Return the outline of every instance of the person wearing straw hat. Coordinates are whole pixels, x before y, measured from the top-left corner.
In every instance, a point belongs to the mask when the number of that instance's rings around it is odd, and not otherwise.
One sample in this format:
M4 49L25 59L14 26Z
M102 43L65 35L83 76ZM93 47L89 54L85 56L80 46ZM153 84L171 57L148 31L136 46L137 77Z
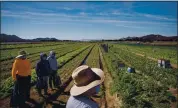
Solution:
M70 97L67 103L66 108L99 108L98 104L91 99L91 96L93 96L99 93L100 89L100 84L104 81L105 75L104 77L104 73L101 69L95 68L90 68L90 67L86 65L82 65L74 70L72 74L72 77L74 81L74 84L70 91L71 96Z
M12 107L16 106L24 108L25 106L25 102L29 97L30 93L30 89L31 73L31 65L30 61L26 58L27 54L26 51L22 50L23 51L19 51L19 53L17 57L16 56L15 60L13 64L12 71L12 78L14 82L14 88L11 99L10 106Z

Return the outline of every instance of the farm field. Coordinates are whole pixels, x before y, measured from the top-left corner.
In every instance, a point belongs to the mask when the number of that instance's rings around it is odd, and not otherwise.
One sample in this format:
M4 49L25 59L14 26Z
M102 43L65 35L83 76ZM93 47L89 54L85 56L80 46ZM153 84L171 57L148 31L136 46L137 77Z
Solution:
M148 45L132 44L120 44L118 45L114 44L115 47L120 48L123 50L126 50L131 53L135 53L144 55L150 57L155 58L156 60L161 58L164 59L168 59L172 62L170 63L177 64L177 47L175 46L157 46L151 45L153 46Z
M134 53L131 52L133 51L137 51L137 47L132 47L128 45L113 44L109 44L109 52L107 53L103 53L107 64L108 64L108 67L109 71L113 77L114 82L113 86L111 90L113 92L117 92L119 97L122 98L122 106L126 108L130 107L135 108L151 107L160 108L169 108L170 106L170 102L168 96L167 89L173 87L171 88L176 88L176 82L178 73L176 69L164 69L157 66L157 62L153 61L146 57L140 56ZM128 65L130 67L134 67L136 71L136 73L126 73ZM146 46L142 46L139 50L145 51L146 55L147 53L148 55L149 51ZM162 49L161 50L165 55L165 52L168 56L170 53L167 48L166 50ZM152 54L155 57L160 57L164 55L157 55L161 53L159 53L155 56L153 51ZM171 49L173 53L175 49ZM124 63L125 67L122 66ZM173 58L176 59L176 56Z
M170 88L176 88L176 84L177 79L176 75L178 75L177 69L178 68L174 66L177 65L177 51L176 47L158 46L152 46L133 44L106 43L94 42L43 42L37 43L6 44L2 44L1 50L0 67L1 67L0 76L1 81L0 86L0 95L1 99L0 101L1 105L0 108L5 108L9 107L9 103L11 91L13 86L13 82L11 76L11 72L12 64L20 49L25 49L28 53L28 58L32 64L32 78L31 97L30 97L33 101L29 104L31 108L32 107L39 108L43 107L48 108L53 108L57 107L61 108L65 108L65 105L70 95L69 93L70 89L73 85L73 82L71 77L72 71L76 68L81 65L87 65L93 68L98 68L102 69L105 73L105 80L101 87L99 94L93 97L92 98L99 104L100 108L141 108L145 107L152 108L170 108L172 98L167 91ZM39 59L39 56L41 52L48 54L52 50L56 52L56 56L59 66L58 74L61 78L62 82L64 86L65 92L63 93L58 89L48 92L50 93L49 97L40 97L37 92L35 88L36 78L36 73L34 69L36 64ZM170 68L164 68L158 67L157 60L161 58L169 59L171 63L174 67ZM135 73L127 73L127 67L131 67L135 68ZM108 51L106 51L101 44L108 44Z

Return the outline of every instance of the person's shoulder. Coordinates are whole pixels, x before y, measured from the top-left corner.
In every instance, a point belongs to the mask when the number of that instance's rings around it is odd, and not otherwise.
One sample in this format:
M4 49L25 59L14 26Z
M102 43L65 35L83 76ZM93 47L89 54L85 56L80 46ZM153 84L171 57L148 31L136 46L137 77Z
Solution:
M24 60L26 64L31 65L31 63L29 59L26 59Z
M15 61L19 61L20 59L19 58L15 58L14 62Z
M14 63L18 63L20 60L21 59L17 58L14 60Z
M80 101L80 105L81 103L83 107L81 108L98 108L99 107L98 104L86 97L82 96L79 96L71 98L74 100Z
M25 59L26 62L30 63L30 60L29 59Z

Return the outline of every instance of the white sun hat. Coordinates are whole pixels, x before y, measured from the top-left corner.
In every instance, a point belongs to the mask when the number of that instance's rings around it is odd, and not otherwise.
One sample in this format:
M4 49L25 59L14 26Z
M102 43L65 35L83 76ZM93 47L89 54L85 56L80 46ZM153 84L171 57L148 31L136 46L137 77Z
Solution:
M23 50L22 50L18 52L18 56L15 58L19 58L23 56L27 55L27 52Z
M90 68L90 67L86 65L83 65L79 67L74 70L72 74L72 77L74 81L74 86L71 88L70 93L73 96L77 96L83 93L96 86L101 84L104 80L105 76L104 77L104 73L101 69L95 68Z

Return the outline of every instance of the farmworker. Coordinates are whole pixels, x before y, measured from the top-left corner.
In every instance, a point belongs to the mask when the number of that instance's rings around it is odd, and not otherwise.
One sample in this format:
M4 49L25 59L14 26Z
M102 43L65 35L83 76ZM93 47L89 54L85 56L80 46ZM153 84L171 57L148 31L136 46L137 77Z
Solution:
M25 102L25 100L26 102L30 95L30 90L31 74L31 64L29 60L28 60L26 56L27 56L27 55L26 51L22 50L23 51L19 51L19 55L16 58L13 64L12 71L12 76L14 83L14 87L10 103L10 106L15 107L19 107L17 106L24 108L25 104L26 106Z
M74 86L71 88L70 93L71 95L67 103L66 108L99 108L99 106L95 101L91 99L91 96L93 96L99 93L100 89L100 84L104 81L105 75L104 77L104 73L101 69L95 68L90 68L90 67L86 65L82 65L74 70L72 74L72 77L74 81Z
M48 61L47 58L47 54L41 53L40 55L40 59L37 64L36 67L37 81L37 86L38 92L40 96L42 95L41 92L42 89L44 89L44 95L48 95L47 91L48 89L48 78L50 70L50 66Z
M55 52L51 51L50 52L49 57L46 59L48 60L50 65L50 68L51 72L50 70L49 81L49 85L52 91L53 87L52 84L52 82L55 88L56 88L60 85L56 82L60 82L58 81L60 77L58 75L57 77L58 64L55 56Z

